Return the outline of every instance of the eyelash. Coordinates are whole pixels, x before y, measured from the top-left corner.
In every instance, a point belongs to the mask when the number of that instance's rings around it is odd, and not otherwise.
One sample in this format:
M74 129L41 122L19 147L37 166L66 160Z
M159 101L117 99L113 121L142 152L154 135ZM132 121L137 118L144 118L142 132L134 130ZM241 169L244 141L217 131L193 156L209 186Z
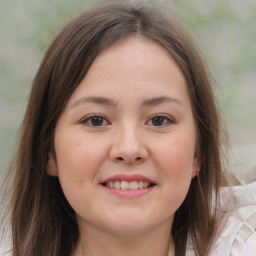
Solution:
M82 120L81 123L87 126L92 127L100 127L112 124L104 117L105 116L95 114L90 116L89 116ZM147 124L150 126L159 127L164 127L173 124L175 124L175 121L171 118L164 115L163 115L157 114L159 115L155 115L149 119L146 123ZM157 119L161 118L163 122L164 120L164 124L156 125L153 124L153 119L156 118L154 119L159 118ZM97 118L101 119L99 125L92 124L92 122L93 118ZM152 124L149 124L150 120ZM158 121L160 120L156 120L154 121ZM98 120L93 120L96 121Z
M156 115L155 115L149 119L146 123L149 123L151 120L152 125L151 123L150 126L159 127L163 127L173 124L175 124L175 121L171 118L170 117L165 115L158 114ZM162 125L154 125L152 121L153 121L154 118L162 118L164 122L164 124Z
M104 116L95 114L90 116L89 116L82 120L81 123L87 126L92 127L99 127L107 125L110 125L110 123ZM108 124L94 125L92 123L93 118L98 118L102 119L102 121L107 123Z

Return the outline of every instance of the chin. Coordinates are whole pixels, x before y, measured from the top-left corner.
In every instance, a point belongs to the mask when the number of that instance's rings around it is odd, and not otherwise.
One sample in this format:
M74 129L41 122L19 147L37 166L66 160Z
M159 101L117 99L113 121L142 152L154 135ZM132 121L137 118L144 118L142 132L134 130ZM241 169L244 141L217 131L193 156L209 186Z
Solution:
M125 237L128 237L137 236L149 233L149 232L154 230L161 226L161 224L168 225L168 223L172 223L172 217L168 217L167 219L152 219L152 214L148 216L143 215L131 217L126 215L118 218L115 214L115 218L111 221L107 223L105 221L105 230L109 232L110 233Z

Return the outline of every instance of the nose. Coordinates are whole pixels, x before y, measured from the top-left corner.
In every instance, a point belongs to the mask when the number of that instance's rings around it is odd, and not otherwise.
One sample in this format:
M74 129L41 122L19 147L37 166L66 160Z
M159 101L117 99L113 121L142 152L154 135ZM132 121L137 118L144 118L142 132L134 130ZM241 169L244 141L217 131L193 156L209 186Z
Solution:
M134 127L125 125L116 130L114 137L112 141L112 146L110 152L110 157L112 161L120 163L131 164L129 165L143 163L148 157L148 151L143 141L143 137L138 127Z

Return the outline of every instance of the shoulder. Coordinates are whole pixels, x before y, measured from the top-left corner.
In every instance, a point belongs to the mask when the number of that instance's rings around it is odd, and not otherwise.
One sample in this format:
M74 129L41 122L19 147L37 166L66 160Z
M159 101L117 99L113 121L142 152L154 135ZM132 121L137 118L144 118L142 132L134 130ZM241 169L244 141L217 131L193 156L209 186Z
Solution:
M256 181L253 183L241 186L229 187L222 188L220 192L220 207L222 217L226 217L225 226L220 232L217 239L214 244L212 251L212 255L217 256L227 256L231 255L248 256L254 256L256 251Z

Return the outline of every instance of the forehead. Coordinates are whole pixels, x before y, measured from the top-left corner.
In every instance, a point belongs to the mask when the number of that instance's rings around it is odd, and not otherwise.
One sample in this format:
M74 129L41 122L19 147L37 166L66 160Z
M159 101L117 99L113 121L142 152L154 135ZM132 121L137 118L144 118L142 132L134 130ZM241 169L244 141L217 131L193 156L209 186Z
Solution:
M156 80L161 81L162 77L168 75L170 79L170 84L174 83L185 84L185 79L179 67L172 57L169 52L158 43L152 40L140 37L131 37L118 41L111 45L106 49L102 51L100 55L95 60L89 70L84 80L92 82L93 79L98 85L102 83L103 78L105 82L118 80L118 84L123 80L123 84L131 83L141 81L148 82ZM143 88L147 90L147 87Z
M144 37L138 36L130 37L118 41L114 43L101 52L95 60L92 65L92 69L98 69L107 68L106 64L116 64L114 63L123 64L119 68L128 69L132 67L140 68L145 66L145 60L152 68L152 69L159 65L164 69L165 67L170 65L170 61L178 70L179 68L169 52L159 43L153 40Z
M177 96L187 100L188 98L186 82L183 74L169 52L158 43L152 40L140 37L130 37L116 42L103 51L95 60L81 83L71 97L71 101L83 95L95 96L95 95L124 98L123 95L128 96L136 97L140 95L144 95L148 97L162 96L168 94L172 97Z

